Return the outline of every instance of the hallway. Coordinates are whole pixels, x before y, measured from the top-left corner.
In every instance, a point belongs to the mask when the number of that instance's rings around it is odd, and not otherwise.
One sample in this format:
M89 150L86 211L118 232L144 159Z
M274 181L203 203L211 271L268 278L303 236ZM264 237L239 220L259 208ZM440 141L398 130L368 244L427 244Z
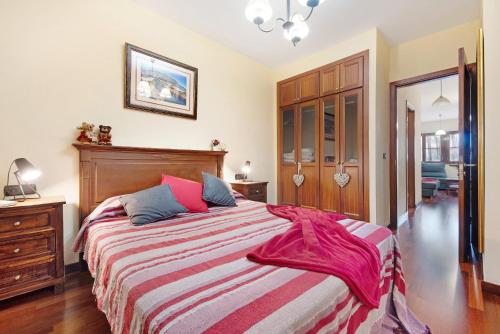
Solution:
M468 273L461 271L458 262L458 202L456 197L440 193L439 200L426 201L411 214L408 221L400 225L398 235L402 253L404 270L408 288L407 295L410 308L423 321L428 324L433 333L498 333L500 326L500 296L484 296L484 311L472 309L468 305L474 303L470 300L468 286L469 282ZM479 285L475 290L471 289L471 296L480 289ZM481 300L477 305L481 308Z

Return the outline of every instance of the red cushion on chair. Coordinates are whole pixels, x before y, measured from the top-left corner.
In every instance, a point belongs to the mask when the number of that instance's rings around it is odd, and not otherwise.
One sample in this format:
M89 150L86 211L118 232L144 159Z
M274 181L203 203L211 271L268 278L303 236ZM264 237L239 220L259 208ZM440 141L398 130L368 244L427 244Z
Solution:
M202 189L203 187L201 183L196 182L189 180L168 175L162 175L162 179L161 184L168 184L178 202L191 212L208 212L208 208L206 202L202 198Z

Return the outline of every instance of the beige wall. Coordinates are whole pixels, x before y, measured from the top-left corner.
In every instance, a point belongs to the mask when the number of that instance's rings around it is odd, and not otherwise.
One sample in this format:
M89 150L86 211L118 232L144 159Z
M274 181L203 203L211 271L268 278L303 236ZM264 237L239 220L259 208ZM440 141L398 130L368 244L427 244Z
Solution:
M389 162L388 158L389 146L389 110L390 112L389 99L390 94L389 87L390 47L382 34L378 31L377 36L376 82L376 103L375 116L376 122L374 127L370 127L370 131L375 133L376 146L375 159L376 168L375 170L376 186L375 199L376 211L376 223L380 225L388 225L390 221L390 203L388 199L388 195L390 191L389 176ZM373 159L373 155L370 155L371 159Z
M500 114L499 110L500 102L500 25L499 15L500 11L500 2L497 0L483 0L483 20L485 52L485 170L485 251L483 264L485 280L500 285L500 268L499 264L500 244L500 206L498 203L500 184L500 175L497 168L500 164L500 158L498 146L500 139L499 131L500 123Z
M383 165L386 170L388 165L387 160L383 160L381 151L388 152L388 121L384 121L388 118L388 79L386 74L389 66L389 48L382 37L375 28L320 51L274 69L274 81L276 82L340 59L365 50L369 50L369 95L368 100L369 110L369 159L370 191L370 222L385 225L389 224L388 215L388 203L384 199L387 193L383 193L384 185L388 184L388 172L379 170ZM273 122L276 124L276 114ZM380 43L380 50L377 49Z
M477 36L477 32L480 26L480 21L476 20L442 31L438 32L407 42L391 47L390 81L394 81L428 73L458 66L458 48L465 47L469 62L475 62L475 48Z
M269 181L270 200L275 201L275 159L273 141L274 125L269 119L274 115L273 98L274 89L271 70L247 58L144 9L131 0L112 0L102 1L66 0L24 1L3 1L0 6L0 78L0 90L2 94L0 101L0 175L5 175L10 162L16 157L26 157L44 172L37 182L42 195L64 194L68 203L64 209L65 262L70 263L78 260L69 247L78 228L77 212L78 200L78 153L71 145L77 135L76 127L83 121L111 125L114 145L201 149L207 149L212 138L219 138L225 143L229 152L226 159L226 177L231 177L231 171L237 171L245 160L251 160L253 169L252 178ZM124 109L124 42L131 43L199 68L199 104L197 121L183 119ZM0 185L2 189L5 178L1 176Z

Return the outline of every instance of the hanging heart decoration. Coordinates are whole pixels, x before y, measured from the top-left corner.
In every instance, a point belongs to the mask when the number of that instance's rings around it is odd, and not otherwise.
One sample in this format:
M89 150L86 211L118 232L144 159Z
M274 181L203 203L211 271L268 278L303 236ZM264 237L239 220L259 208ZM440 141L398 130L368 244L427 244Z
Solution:
M344 187L349 183L350 179L350 175L346 173L342 172L338 173L335 173L334 176L335 182L342 188Z
M304 175L300 174L296 174L294 175L293 176L293 181L297 187L299 187L303 184L304 180Z

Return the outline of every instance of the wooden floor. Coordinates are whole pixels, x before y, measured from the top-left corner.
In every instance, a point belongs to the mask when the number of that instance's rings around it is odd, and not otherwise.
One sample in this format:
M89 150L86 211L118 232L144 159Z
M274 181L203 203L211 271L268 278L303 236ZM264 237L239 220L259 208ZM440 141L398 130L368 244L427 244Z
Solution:
M432 329L433 333L486 333L500 333L500 297L487 295L477 303L471 302L468 274L460 271L457 259L457 199L442 194L440 201L425 203L410 215L409 221L400 226L399 237L408 289L408 302L414 313ZM88 273L77 273L67 276L66 290L63 294L53 295L50 289L15 298L7 301L0 302L0 333L35 333L109 333L109 327L104 315L97 310L92 292L92 280ZM481 310L469 308L468 304L485 309Z
M480 282L468 278L473 267L464 267L465 272L461 271L458 261L458 204L457 197L449 196L440 192L438 200L427 201L409 216L408 222L400 225L398 234L403 260L404 271L408 289L407 294L408 303L413 312L430 327L433 333L477 333L486 334L500 333L500 297L492 295L481 295Z

